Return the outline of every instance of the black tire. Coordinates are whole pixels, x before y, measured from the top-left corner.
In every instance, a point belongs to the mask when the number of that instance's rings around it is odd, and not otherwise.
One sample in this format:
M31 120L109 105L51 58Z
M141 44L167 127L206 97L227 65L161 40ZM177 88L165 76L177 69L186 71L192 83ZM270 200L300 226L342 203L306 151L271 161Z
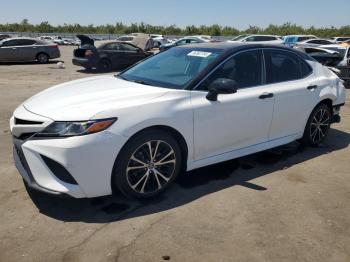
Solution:
M38 54L37 54L36 58L37 62L41 64L45 64L49 62L49 55L45 53L40 53Z
M304 131L303 137L300 141L302 144L317 147L323 142L327 135L329 130L332 118L332 112L328 105L322 103L315 107L310 116Z
M111 71L112 67L112 66L111 62L107 59L101 59L98 63L97 70L101 72L107 72Z
M128 141L119 154L114 165L112 176L112 188L117 189L126 196L131 198L144 199L151 198L161 193L172 184L180 172L182 163L182 159L180 147L174 138L164 131L156 129L147 130L136 135ZM149 150L148 143L151 145L151 151L154 155L153 160Z

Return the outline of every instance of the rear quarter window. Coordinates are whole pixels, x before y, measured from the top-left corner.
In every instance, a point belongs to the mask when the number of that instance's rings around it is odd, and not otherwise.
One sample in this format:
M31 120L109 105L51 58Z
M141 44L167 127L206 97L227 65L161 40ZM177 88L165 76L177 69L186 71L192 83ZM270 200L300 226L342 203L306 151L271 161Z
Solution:
M280 50L268 49L264 51L266 70L266 80L267 84L271 84L276 83L301 79L305 77L311 73L311 68L305 61L295 54L291 52Z

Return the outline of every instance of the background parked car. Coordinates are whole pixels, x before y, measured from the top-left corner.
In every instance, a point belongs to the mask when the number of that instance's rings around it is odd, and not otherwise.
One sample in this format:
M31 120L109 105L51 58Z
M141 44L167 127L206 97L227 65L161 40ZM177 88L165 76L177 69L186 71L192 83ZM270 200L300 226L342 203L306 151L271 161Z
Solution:
M312 39L316 39L317 37L313 35L288 35L283 37L284 45L285 45L289 47L294 47L294 45L300 42L302 42L306 40Z
M332 45L327 45L323 46L310 48L309 47L305 48L299 48L299 50L303 51L308 54L316 60L322 64L327 66L336 68L339 72L337 73L340 78L345 81L346 88L350 88L350 46Z
M157 48L158 48L162 45L164 45L168 43L168 40L162 35L154 34L152 34L150 35L153 40L154 44L152 45Z
M50 59L60 58L60 52L57 44L51 43L46 42L38 39L30 38L8 38L0 41L0 62L26 61L37 61L40 63L48 63Z
M102 42L97 48L94 44L94 40L84 35L80 35L76 36L81 40L81 47L73 51L74 56L72 61L74 65L85 67L87 69L95 68L101 71L109 71L114 68L121 69L126 68L147 57L151 55L151 54L136 46L130 43L118 41L117 40L113 41Z
M304 40L306 41L299 42L294 45L294 47L317 47L323 45L329 45L333 44L333 42L329 40L325 39L310 39L308 40Z
M51 42L55 43L59 45L64 45L64 40L59 36L40 36L39 39L49 42Z
M133 33L129 35L124 35L117 38L118 41L127 42L125 43L130 43L137 46L142 49L147 51L152 49L154 46L154 42L151 36L147 34L141 33Z
M176 46L180 46L190 44L201 43L208 42L200 38L196 37L185 37L180 39L174 42L170 43L160 46L160 51L164 51Z
M227 42L255 42L273 44L283 44L283 40L280 37L272 35L240 35Z
M4 34L0 34L0 40L7 39L5 38L10 38L10 35Z
M329 39L334 43L340 43L350 40L350 37L333 37Z

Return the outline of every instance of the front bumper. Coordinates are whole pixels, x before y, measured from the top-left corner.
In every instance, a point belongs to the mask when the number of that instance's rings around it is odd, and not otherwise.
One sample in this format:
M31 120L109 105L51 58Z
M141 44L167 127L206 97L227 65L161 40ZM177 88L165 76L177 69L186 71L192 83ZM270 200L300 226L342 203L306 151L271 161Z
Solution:
M111 178L114 162L121 148L127 140L127 137L111 133L108 129L101 132L89 135L63 138L37 138L32 135L23 139L19 139L20 135L18 133L13 139L14 148L13 153L15 164L19 172L28 185L34 189L53 194L65 194L77 198L94 197L112 194ZM54 169L48 164L47 159L62 167L72 178L75 183L68 182L63 179L59 169ZM11 130L13 134L16 133L16 129L20 129L11 118Z
M74 57L72 60L72 63L77 66L81 66L87 68L91 68L96 67L96 63L93 61L89 59L85 58Z

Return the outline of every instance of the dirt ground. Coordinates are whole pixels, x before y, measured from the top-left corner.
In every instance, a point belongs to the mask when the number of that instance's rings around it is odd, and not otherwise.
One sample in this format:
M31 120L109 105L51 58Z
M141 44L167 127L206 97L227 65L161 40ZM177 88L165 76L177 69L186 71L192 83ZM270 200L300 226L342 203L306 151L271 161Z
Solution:
M13 163L11 138L8 121L14 109L28 97L54 84L74 79L91 76L94 72L87 72L71 64L72 47L61 47L62 59L66 65L66 69L56 69L56 63L41 65L33 63L0 65L0 257L0 261L189 261L327 261L350 262L350 107L349 94L342 112L342 123L334 125L326 142L320 148L303 148L296 143L184 174L179 181L158 199L144 203L127 200L121 196L105 197L93 199L62 199L27 190Z

